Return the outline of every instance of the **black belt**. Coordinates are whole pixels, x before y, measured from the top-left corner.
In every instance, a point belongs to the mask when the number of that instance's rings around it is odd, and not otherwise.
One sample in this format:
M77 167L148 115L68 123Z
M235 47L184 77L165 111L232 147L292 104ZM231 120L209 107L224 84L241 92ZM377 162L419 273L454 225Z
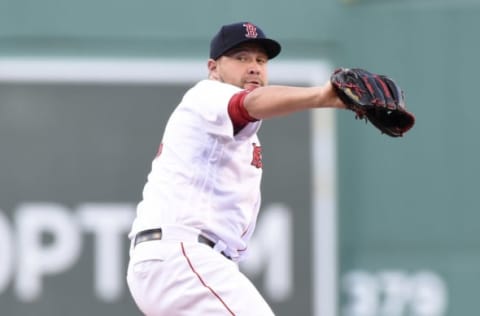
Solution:
M161 227L156 229L151 229L142 231L136 234L134 241L134 246L142 242L154 240L161 240L163 235ZM198 242L205 244L212 248L215 246L215 243L212 241L203 236L204 235L199 234L198 237ZM223 252L220 253L228 259L231 259L231 257L227 255Z

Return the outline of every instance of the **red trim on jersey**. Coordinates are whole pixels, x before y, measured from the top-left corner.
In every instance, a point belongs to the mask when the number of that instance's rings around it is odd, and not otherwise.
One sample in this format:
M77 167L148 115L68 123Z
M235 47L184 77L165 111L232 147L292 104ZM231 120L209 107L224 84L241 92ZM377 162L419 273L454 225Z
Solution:
M244 100L246 96L251 90L244 90L237 93L232 96L229 102L228 107L228 113L233 124L234 130L234 134L236 134L248 124L248 123L258 121L258 119L251 117L247 111L244 106Z
M183 255L187 261L188 264L193 273L195 274L203 286L206 288L221 302L231 315L235 316L234 312L233 312L223 300L218 293L215 292L211 287L207 285L201 276L195 269L192 264L190 259L187 255L184 247L184 243L182 241L181 246L181 248Z
M157 151L156 157L160 156L163 150L163 143L160 143L160 144Z

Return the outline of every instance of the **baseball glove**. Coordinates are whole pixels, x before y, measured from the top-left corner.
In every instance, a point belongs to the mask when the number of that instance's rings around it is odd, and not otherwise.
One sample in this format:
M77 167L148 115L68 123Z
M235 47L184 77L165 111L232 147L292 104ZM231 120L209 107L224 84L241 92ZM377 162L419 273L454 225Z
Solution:
M403 91L394 81L386 76L372 73L362 69L355 68L351 69L345 68L340 68L335 70L330 79L333 86L338 96L345 104L348 108L356 113L356 117L370 122L383 133L393 137L399 137L412 128L415 122L415 116L406 110Z

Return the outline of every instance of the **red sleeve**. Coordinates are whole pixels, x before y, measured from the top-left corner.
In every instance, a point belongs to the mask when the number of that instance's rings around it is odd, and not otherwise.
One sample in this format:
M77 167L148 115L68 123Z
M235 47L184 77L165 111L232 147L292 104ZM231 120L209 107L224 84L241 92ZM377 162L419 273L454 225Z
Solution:
M258 121L258 119L251 117L247 111L244 106L244 100L246 96L250 91L248 90L244 90L233 95L229 102L228 107L228 113L233 124L234 130L234 134L236 134L242 129L250 122Z

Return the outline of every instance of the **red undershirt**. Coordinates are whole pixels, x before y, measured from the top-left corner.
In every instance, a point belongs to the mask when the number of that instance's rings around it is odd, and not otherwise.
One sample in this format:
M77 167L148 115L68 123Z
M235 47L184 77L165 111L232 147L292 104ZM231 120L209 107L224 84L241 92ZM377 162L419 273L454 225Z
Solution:
M251 117L247 111L244 106L244 100L247 94L252 91L248 90L244 90L239 92L232 96L229 102L228 107L228 113L233 124L234 130L234 134L236 134L248 124L248 123L258 121L258 119Z

